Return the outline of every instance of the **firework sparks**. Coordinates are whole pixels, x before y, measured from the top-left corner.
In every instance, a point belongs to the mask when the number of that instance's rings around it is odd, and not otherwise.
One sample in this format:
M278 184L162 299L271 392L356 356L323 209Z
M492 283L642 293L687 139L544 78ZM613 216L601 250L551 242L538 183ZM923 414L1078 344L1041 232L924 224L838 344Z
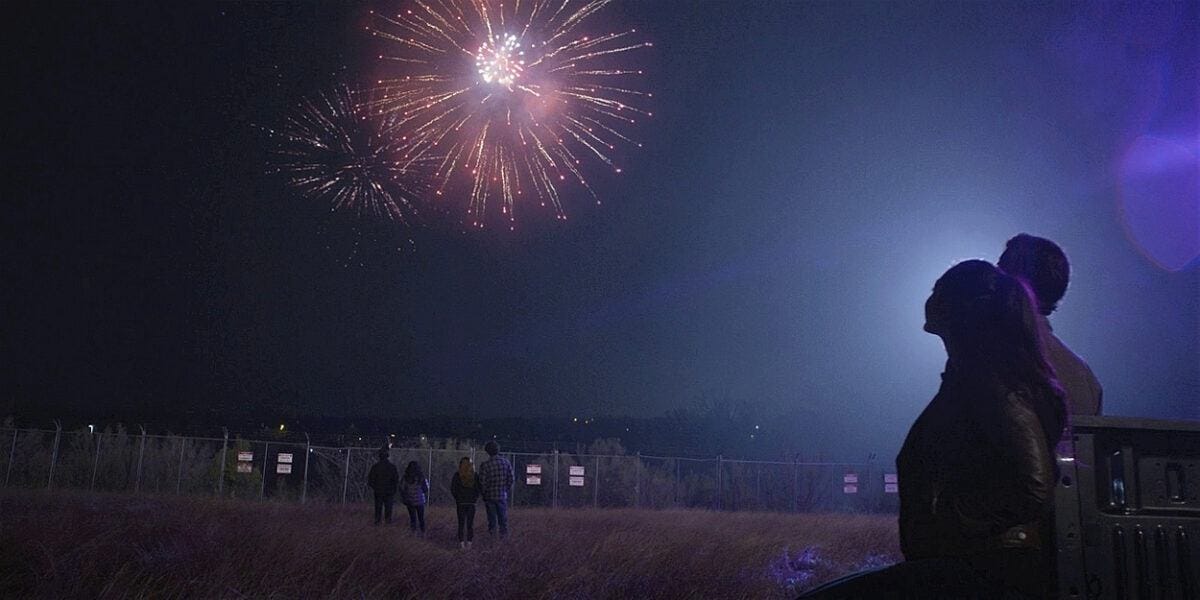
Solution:
M640 118L652 115L642 107L651 94L638 90L633 82L643 71L623 65L630 52L653 44L636 40L636 30L589 34L593 16L611 0L416 0L396 14L374 13L376 24L366 29L388 43L388 53L379 56L397 67L396 77L377 81L377 98L365 104L372 114L393 118L392 134L407 141L402 162L438 157L432 179L439 197L457 184L455 177L464 174L471 183L467 213L473 225L483 227L490 200L495 199L511 225L518 200L551 207L557 219L565 219L560 186L574 182L599 202L584 173L591 165L600 164L614 172L622 172L613 157L619 149L641 146L626 133Z
M414 182L422 181L415 172L419 161L398 161L395 155L403 153L403 140L390 135L397 122L395 115L369 115L359 108L369 100L345 86L338 86L331 92L304 99L278 129L265 129L275 145L272 151L270 172L286 176L289 185L306 197L326 202L331 210L352 213L359 217L380 217L403 223L415 212L409 198L415 196Z

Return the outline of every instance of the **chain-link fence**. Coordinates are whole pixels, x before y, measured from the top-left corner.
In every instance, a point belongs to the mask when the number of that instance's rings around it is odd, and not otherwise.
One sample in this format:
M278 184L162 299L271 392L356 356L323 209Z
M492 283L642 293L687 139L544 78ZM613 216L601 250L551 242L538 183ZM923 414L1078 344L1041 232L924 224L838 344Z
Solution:
M100 432L0 428L0 474L4 487L119 491L337 504L368 502L371 494L365 479L377 459L377 448L314 446L307 442L250 440L235 436L212 438L108 431ZM896 474L873 463L779 462L608 454L587 454L552 451L540 453L502 453L513 466L516 480L510 495L510 504L518 507L690 509L791 512L884 512L898 507ZM452 504L451 484L462 458L471 458L477 465L488 457L469 446L454 444L450 447L391 447L389 459L402 472L415 462L430 481L430 504Z

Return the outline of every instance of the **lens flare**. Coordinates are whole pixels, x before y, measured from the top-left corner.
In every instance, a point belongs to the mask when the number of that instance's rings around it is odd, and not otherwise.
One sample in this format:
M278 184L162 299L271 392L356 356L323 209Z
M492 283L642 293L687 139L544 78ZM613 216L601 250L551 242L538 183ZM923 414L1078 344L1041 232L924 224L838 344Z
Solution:
M431 179L436 195L445 198L466 187L468 222L483 228L493 199L511 228L517 207L532 202L547 207L564 220L563 186L576 185L599 203L586 174L597 166L616 174L622 170L614 158L622 151L641 146L627 133L642 118L652 114L643 107L652 95L638 88L643 71L629 64L637 50L653 45L637 39L636 30L598 32L597 14L610 0L415 0L393 14L373 11L374 24L366 28L387 45L379 57L395 71L377 82L377 97L365 104L371 114L391 119L390 134L407 142L401 164L438 157Z

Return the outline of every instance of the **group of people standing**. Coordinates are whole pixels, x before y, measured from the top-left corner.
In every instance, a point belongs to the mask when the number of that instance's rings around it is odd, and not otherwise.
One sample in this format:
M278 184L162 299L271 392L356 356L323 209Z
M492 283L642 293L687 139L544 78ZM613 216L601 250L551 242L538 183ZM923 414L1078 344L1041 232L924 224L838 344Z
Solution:
M926 304L924 330L941 338L948 357L940 389L912 426L896 460L900 491L899 539L905 561L888 568L856 574L825 585L800 597L806 600L944 598L1054 598L1054 490L1058 480L1054 449L1069 430L1070 415L1098 415L1102 406L1102 388L1090 368L1052 333L1047 319L1066 291L1070 267L1064 252L1051 240L1023 234L1010 239L996 266L977 259L956 264L938 279Z
M489 458L476 470L470 457L462 457L449 486L456 505L459 545L463 548L471 548L474 536L474 523L477 503L482 498L486 510L489 534L499 533L502 538L508 534L508 506L509 492L516 481L512 464L500 455L498 442L490 441L484 446ZM426 530L425 509L430 491L429 482L418 461L409 461L402 478L395 465L390 462L390 450L385 446L379 450L378 461L368 473L367 483L374 493L374 524L391 523L394 503L397 494L408 511L410 528L413 533L423 536Z

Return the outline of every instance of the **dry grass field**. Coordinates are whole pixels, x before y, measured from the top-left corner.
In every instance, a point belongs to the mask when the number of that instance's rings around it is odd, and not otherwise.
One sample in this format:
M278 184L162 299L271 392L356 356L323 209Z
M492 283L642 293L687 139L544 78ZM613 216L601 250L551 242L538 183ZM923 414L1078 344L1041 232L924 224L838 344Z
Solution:
M0 597L17 598L786 598L828 579L859 568L889 562L899 556L894 517L887 515L830 515L600 509L565 510L527 509L511 511L511 537L498 543L488 539L482 505L478 508L476 547L465 551L456 547L454 514L448 507L430 506L426 538L411 537L402 506L395 525L373 528L368 507L282 504L171 497L0 491Z

